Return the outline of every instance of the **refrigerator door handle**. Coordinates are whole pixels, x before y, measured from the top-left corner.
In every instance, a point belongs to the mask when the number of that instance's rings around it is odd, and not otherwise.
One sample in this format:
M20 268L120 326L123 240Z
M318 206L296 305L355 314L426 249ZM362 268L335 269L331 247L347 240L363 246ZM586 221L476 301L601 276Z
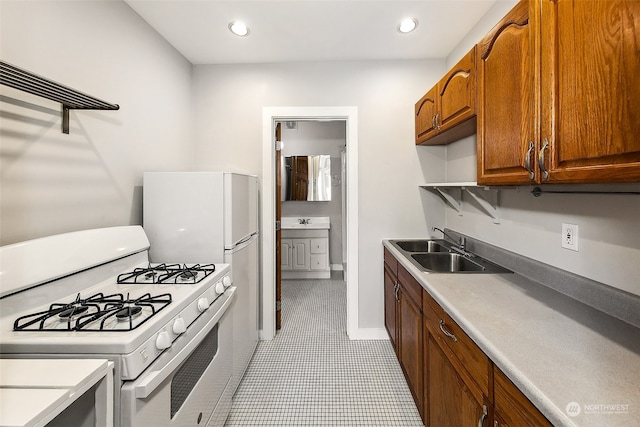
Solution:
M243 238L232 246L230 247L225 247L225 252L234 251L240 250L241 249L249 244L252 240L257 238L258 233L257 232L249 235Z
M255 234L250 234L252 235L249 235L237 242L236 245L237 246L241 245L251 240L254 235Z

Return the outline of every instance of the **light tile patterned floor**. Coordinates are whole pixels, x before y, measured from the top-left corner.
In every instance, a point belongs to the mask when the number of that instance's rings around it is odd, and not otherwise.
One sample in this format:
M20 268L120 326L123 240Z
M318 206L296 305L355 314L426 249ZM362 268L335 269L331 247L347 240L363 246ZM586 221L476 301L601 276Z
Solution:
M350 341L346 334L346 282L339 280L283 280L283 328L273 340L259 342L256 352L236 393L226 426L423 426L390 343L384 340Z

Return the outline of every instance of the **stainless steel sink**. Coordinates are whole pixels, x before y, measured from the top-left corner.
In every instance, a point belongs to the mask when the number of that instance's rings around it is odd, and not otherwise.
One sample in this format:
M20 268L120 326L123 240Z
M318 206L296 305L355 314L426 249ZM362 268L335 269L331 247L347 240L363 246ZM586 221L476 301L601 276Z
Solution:
M451 243L443 239L416 239L414 240L391 240L390 243L398 249L412 263L421 270L430 273L511 273L511 271L497 265L483 258L469 252L463 251Z
M411 256L420 266L429 271L436 272L447 272L451 273L460 272L481 272L486 270L487 268L458 253L435 253L414 253Z
M449 247L445 246L445 242L441 240L408 240L404 241L395 241L395 244L401 249L408 252L449 252Z

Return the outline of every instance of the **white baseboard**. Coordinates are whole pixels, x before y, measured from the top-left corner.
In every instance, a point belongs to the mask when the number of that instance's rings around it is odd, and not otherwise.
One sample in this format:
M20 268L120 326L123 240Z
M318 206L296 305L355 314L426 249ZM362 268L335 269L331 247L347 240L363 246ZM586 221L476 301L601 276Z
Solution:
M358 328L355 333L348 336L352 340L389 340L388 334L385 328ZM259 330L259 340L269 340L273 339L273 336L266 336L263 330Z
M350 340L389 340L388 334L385 328L358 328L354 333L349 335Z
M343 271L344 269L342 264L331 264L330 266L330 270L335 271Z

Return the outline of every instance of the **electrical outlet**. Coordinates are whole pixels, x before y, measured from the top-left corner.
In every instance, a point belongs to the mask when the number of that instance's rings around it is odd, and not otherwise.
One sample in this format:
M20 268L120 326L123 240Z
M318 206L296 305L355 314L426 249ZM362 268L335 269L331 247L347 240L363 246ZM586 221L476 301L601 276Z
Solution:
M562 223L561 240L562 238L562 247L574 251L578 251L579 231L578 225L572 224Z

